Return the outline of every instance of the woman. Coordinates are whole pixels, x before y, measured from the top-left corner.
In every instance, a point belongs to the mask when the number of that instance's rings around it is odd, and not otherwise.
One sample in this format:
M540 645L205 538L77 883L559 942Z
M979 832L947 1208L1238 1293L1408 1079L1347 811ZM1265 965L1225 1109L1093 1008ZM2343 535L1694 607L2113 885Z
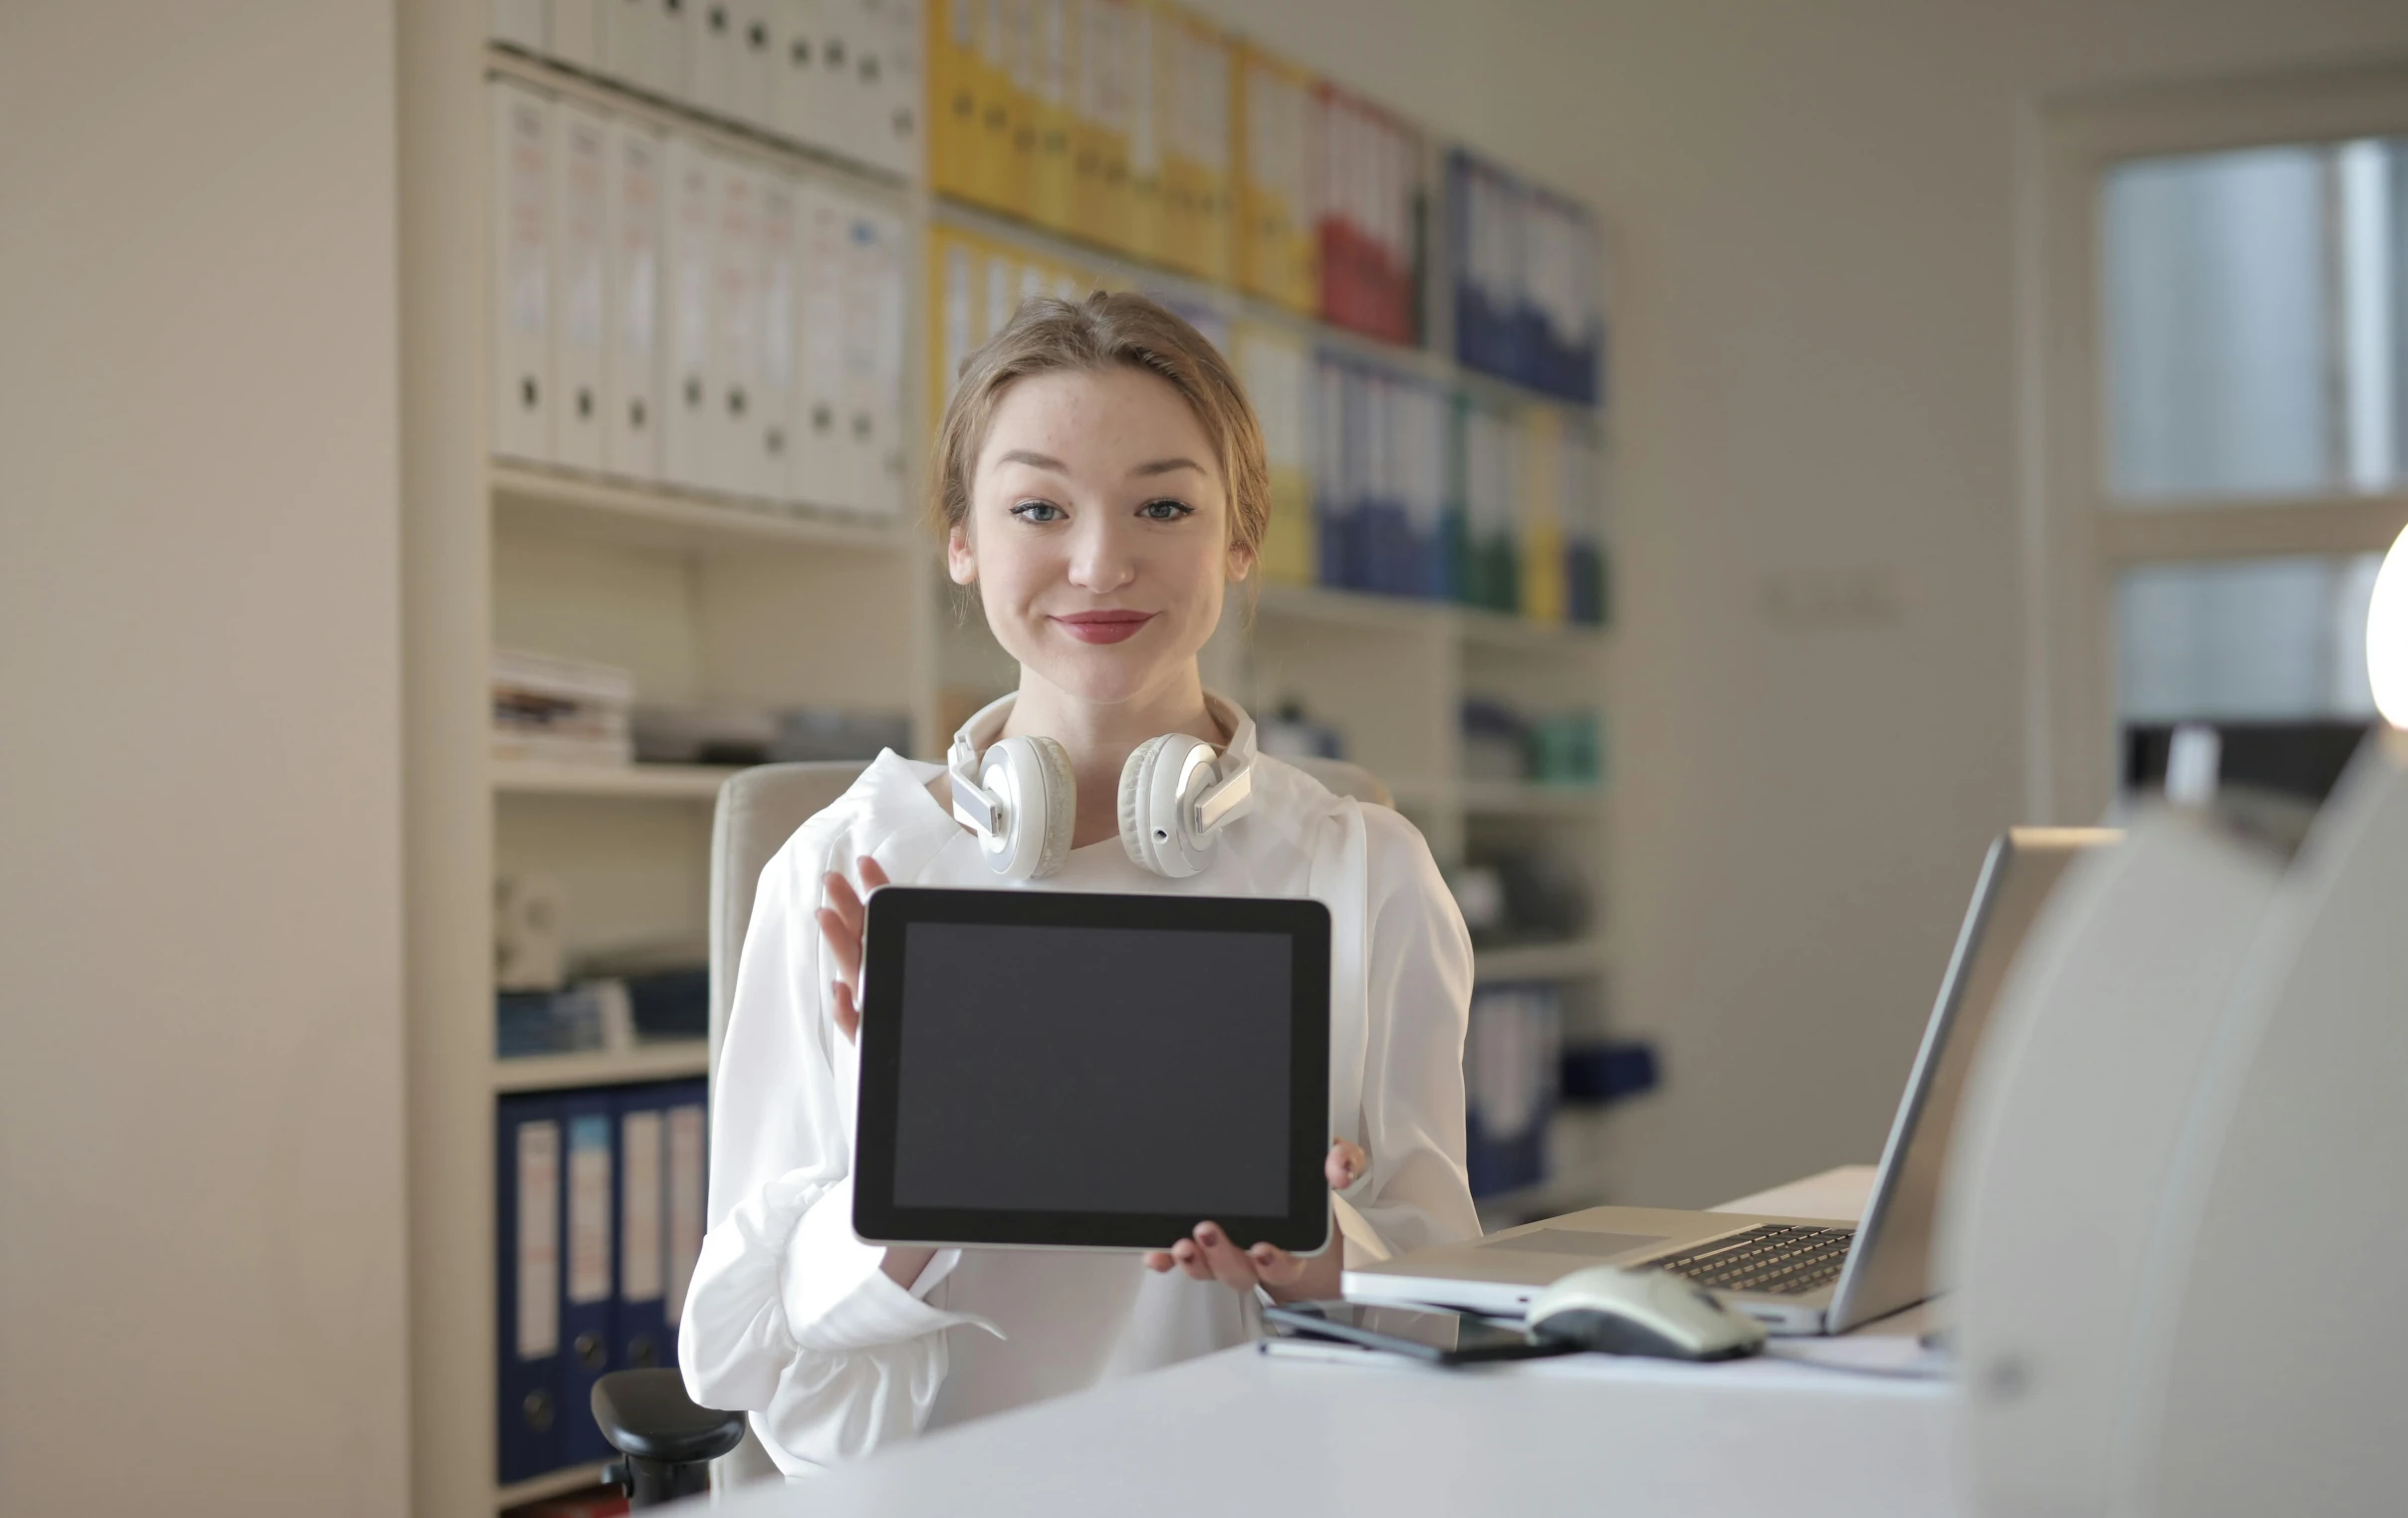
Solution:
M1380 1246L1398 1251L1478 1233L1465 1178L1461 1060L1472 968L1467 931L1421 837L1392 811L1339 799L1298 769L1255 755L1252 719L1201 686L1197 654L1218 624L1226 586L1251 572L1269 513L1267 473L1259 425L1224 360L1188 323L1141 296L1099 293L1079 304L1038 299L966 364L936 440L933 492L952 580L976 590L996 638L1021 664L1019 692L1002 717L964 730L979 747L1011 735L1055 739L1077 785L1074 823L1040 888L1320 897L1333 914L1330 1180ZM880 1248L850 1234L850 1170L862 894L885 883L995 887L982 837L954 816L946 773L885 752L837 803L802 827L763 872L715 1080L709 1228L685 1306L679 1356L689 1393L706 1406L748 1409L754 1430L789 1475L857 1455L914 1433L1247 1341L1260 1301L1336 1296L1341 1248L1304 1259L1209 1224L1149 1255ZM1121 842L1117 802L1124 761L1149 738L1187 733L1254 767L1252 809L1222 829L1201 873L1174 880L1140 869Z

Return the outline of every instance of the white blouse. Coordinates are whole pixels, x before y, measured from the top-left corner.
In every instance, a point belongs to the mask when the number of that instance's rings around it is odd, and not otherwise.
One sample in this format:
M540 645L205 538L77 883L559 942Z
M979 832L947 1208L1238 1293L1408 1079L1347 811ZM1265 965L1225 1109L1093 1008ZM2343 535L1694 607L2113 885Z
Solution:
M708 1231L684 1306L678 1355L688 1392L702 1405L740 1410L788 1475L865 1454L916 1432L1049 1397L1248 1341L1258 1322L1255 1296L1147 1268L1136 1254L941 1249L907 1291L879 1270L883 1249L855 1239L849 1223L857 1053L833 1023L830 964L813 913L823 902L822 875L870 855L896 885L999 887L975 840L926 789L942 769L887 753L875 760L843 798L802 826L764 870L743 950L728 1030L713 1079ZM1343 1193L1386 1247L1398 1251L1478 1235L1466 1174L1462 1056L1473 970L1467 930L1422 837L1395 812L1337 797L1295 766L1256 757L1253 811L1223 829L1209 867L1185 881L1160 878L1131 863L1116 838L1072 851L1062 873L1026 888L1211 895L1314 896L1332 915L1331 1127L1369 1151L1370 1169ZM1230 749L1252 755L1255 725L1242 714Z

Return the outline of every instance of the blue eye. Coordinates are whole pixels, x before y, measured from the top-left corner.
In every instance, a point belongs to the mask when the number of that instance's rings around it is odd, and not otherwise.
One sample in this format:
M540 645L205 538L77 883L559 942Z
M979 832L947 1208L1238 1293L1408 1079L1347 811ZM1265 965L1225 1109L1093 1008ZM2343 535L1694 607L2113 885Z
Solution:
M1047 524L1060 520L1064 514L1059 507L1052 503L1040 500L1023 501L1011 509L1013 515L1034 524Z
M1179 520L1193 514L1193 508L1179 501L1165 498L1148 502L1139 509L1139 515L1151 521L1166 522Z

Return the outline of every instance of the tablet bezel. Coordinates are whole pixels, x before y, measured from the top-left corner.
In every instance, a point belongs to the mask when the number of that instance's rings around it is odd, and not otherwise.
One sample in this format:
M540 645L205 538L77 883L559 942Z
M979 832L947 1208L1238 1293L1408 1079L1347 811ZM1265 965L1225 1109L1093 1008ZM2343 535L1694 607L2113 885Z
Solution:
M1330 1141L1328 1120L1330 914L1321 902L1305 898L1246 898L885 886L868 897L862 992L852 1206L853 1232L864 1241L883 1244L1116 1250L1164 1250L1207 1218L1170 1213L903 1207L893 1201L906 928L914 922L1109 927L1178 931L1271 932L1290 937L1293 982L1289 1074L1289 1200L1284 1215L1211 1217L1242 1248L1263 1240L1298 1254L1318 1253L1330 1239L1330 1205L1324 1161Z

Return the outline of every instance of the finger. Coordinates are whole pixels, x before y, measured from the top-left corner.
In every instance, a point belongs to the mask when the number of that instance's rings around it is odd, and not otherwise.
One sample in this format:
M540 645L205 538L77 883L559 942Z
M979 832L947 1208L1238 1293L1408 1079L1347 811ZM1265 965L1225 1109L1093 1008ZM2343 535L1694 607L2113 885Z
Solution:
M833 984L834 1016L837 1026L847 1041L855 1041L860 1020L858 1011L850 987L841 982Z
M1172 1249L1173 1258L1188 1278L1199 1281L1211 1281L1215 1278L1202 1249L1193 1239L1181 1239Z
M861 951L859 931L846 925L837 911L825 907L817 909L815 916L831 953L836 961L840 979L850 982L857 978L860 966Z
M1262 1283L1268 1286L1281 1287L1293 1284L1302 1278L1306 1270L1306 1261L1270 1243L1258 1243L1247 1252Z
M1344 1190L1369 1170L1368 1154L1359 1146L1348 1140L1334 1139L1324 1164L1324 1174L1331 1189Z
M865 897L867 892L891 884L883 869L873 858L863 856L858 858L856 868L862 884L862 891Z
M865 914L860 899L849 882L841 873L829 872L824 881L829 904L856 936L859 931Z
M1142 1257L1147 1269L1157 1273L1168 1272L1176 1263L1172 1255L1165 1251L1150 1251Z
M1258 1284L1259 1278L1252 1260L1230 1240L1217 1224L1208 1222L1199 1225L1196 1231L1197 1242L1202 1246L1207 1264L1214 1278L1233 1289L1250 1290Z

